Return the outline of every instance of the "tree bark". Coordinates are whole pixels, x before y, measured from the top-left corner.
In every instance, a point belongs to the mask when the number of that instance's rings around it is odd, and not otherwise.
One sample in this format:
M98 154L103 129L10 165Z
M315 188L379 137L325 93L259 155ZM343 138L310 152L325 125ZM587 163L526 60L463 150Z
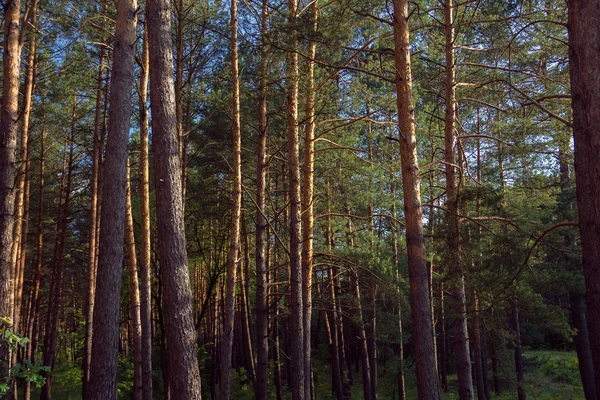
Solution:
M267 102L268 80L268 50L267 46L268 40L267 35L269 17L268 0L262 0L261 23L261 43L259 73L259 96L258 135L257 186L256 205L257 209L256 218L256 315L257 342L256 344L257 352L256 377L255 395L256 400L268 400L268 311L267 304L268 300L267 271L266 254L267 250L266 239L267 225L265 204L267 161Z
M169 382L171 397L175 400L201 399L201 385L196 350L196 334L194 326L186 248L180 171L181 171L176 125L174 84L172 67L173 63L170 28L171 10L169 0L148 0L147 5L147 15L150 62L150 93L152 109L153 147L155 166L155 179L158 226L158 238L160 269L164 292L164 303L167 343L169 355L169 370L179 372L169 374Z
M291 332L289 344L291 367L294 374L294 378L291 383L292 400L309 400L305 394L309 388L305 388L306 383L304 355L304 312L302 287L303 283L303 274L301 262L301 205L300 182L298 117L298 56L297 52L298 40L295 27L297 16L297 0L288 0L288 22L291 28L288 39L289 50L287 57L286 75L287 85L287 121L289 192L290 267L290 312Z
M77 97L73 96L73 111L72 112L71 131L69 137L65 144L65 162L61 180L61 193L59 197L59 214L57 220L57 231L55 245L52 276L50 285L49 296L44 343L43 360L43 364L53 370L56 357L56 344L58 333L58 323L62 293L62 284L64 272L64 260L71 191L72 175L74 155L74 145L75 124L77 116ZM44 400L50 400L51 396L52 374L45 374L46 381L42 388L40 398ZM68 157L66 153L68 147Z
M445 0L444 5L445 37L445 122L444 126L445 136L445 165L446 187L446 201L448 228L447 238L448 252L448 268L453 301L454 321L454 348L456 356L459 399L464 400L474 400L472 373L466 315L466 299L464 285L464 277L460 252L460 235L458 213L458 203L459 189L456 175L457 169L461 168L456 161L456 145L457 141L455 129L456 111L456 104L455 79L456 69L454 53L454 6L452 0Z
M432 325L429 285L423 232L422 211L420 196L420 182L416 146L414 109L412 103L412 92L410 56L410 44L408 22L408 0L394 0L394 17L393 24L396 74L395 79L397 94L398 121L403 190L406 225L406 235L410 288L411 308L415 354L418 395L420 400L439 400L439 394L433 344Z
M140 306L142 330L142 362L143 400L152 400L153 396L152 375L152 309L151 300L152 296L151 289L151 248L149 178L148 143L148 115L147 100L149 69L148 34L147 24L144 24L144 32L139 97L140 143L139 167L140 173L140 185L139 189L140 203L140 266L141 290L140 294L141 302Z
M314 220L313 215L314 201L314 156L315 110L314 72L314 61L316 53L316 41L309 35L305 96L304 148L304 160L303 169L304 175L302 205L302 269L304 273L302 283L304 344L304 380L305 400L313 399L312 386L312 360L311 343L312 321L312 299L313 241ZM318 22L318 0L311 2L310 13L310 35L315 36L317 32Z
M581 294L570 293L571 312L573 325L576 330L574 338L579 364L579 370L586 400L596 400L596 383L594 380L594 371L590 348L590 340L587 326L585 304L585 299Z
M20 66L21 58L19 44L20 22L20 12L21 4L20 0L6 0L4 4L4 39L2 95L0 117L0 318L6 318L9 322L0 322L0 328L12 325L14 297L13 299L14 282L12 256L15 199L16 191L14 185L16 177L16 156L17 134L18 101ZM0 340L0 360L10 360L10 350L7 342ZM0 362L0 376L8 376L8 366Z
M101 128L103 117L103 82L105 51L104 46L100 46L98 75L97 80L93 143L91 191L90 195L91 201L89 219L89 244L88 267L88 287L84 315L86 320L85 325L85 334L83 363L82 394L82 399L88 399L89 384L91 365L94 301L96 285L97 263L98 224L99 204L98 200L99 192L99 180L102 149ZM102 40L104 43L106 34L103 32ZM103 4L102 12L106 11Z
M241 148L240 113L238 55L237 10L237 0L231 0L231 69L232 91L232 147L233 157L232 170L233 180L232 191L231 226L229 242L229 250L227 264L227 269L223 335L221 351L220 378L220 400L230 400L230 373L232 365L232 353L235 312L235 297L236 275L241 254L240 243L240 227L242 195Z
M133 357L134 377L132 393L133 400L142 400L143 381L142 364L142 331L140 309L140 300L136 251L131 200L130 169L128 164L127 173L126 215L125 220L125 238L126 256L129 280L130 330L132 338Z
M588 310L588 322L590 342L596 382L600 382L600 249L598 245L600 238L600 165L597 161L600 156L600 146L598 126L600 126L600 108L596 106L600 101L600 34L596 28L600 22L600 0L592 0L586 1L568 0L569 65L573 118L573 126L577 201L579 213L579 227L581 235L583 262L586 285L586 299ZM596 385L596 395L600 398L600 385Z
M103 183L100 215L101 223L100 229L97 280L97 289L95 293L91 366L90 370L89 399L117 399L117 355L119 343L119 328L120 294L123 260L124 229L126 214L127 180L127 150L131 113L131 95L134 78L134 45L136 37L137 13L137 0L119 0L117 4L117 18L108 117L108 131L103 176Z

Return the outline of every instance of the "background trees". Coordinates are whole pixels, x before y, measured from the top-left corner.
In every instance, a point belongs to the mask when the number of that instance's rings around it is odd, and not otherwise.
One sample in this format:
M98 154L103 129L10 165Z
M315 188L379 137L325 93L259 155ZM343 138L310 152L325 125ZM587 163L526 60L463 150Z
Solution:
M598 48L584 43L576 15L595 16L570 3L571 23L557 2L365 2L250 1L237 4L233 19L231 3L150 0L136 11L143 23L134 29L129 17L130 55L120 56L120 36L114 34L122 17L111 2L40 0L26 4L5 2L2 133L0 144L0 208L2 316L10 318L13 330L32 339L25 351L14 351L11 364L42 357L54 369L52 381L83 366L83 379L60 384L90 397L91 349L109 350L99 338L104 328L113 332L118 358L111 361L109 396L128 396L133 389L139 397L141 360L142 397L206 398L230 391L232 397L293 398L437 398L458 390L461 398L491 399L491 392L516 392L544 399L543 388L562 383L573 397L595 398L592 321L582 300L594 305L593 274L584 273L576 201L590 194L577 181L593 177L593 165L576 149L593 134L578 121L596 109L576 91L592 87L580 59L590 59ZM112 213L109 197L126 206L126 176L131 180L128 227L129 271L118 256L107 279L100 244L110 241L116 256L122 249L125 218ZM121 129L119 160L131 160L128 175L112 158L113 108L134 113ZM120 89L117 77L124 61L135 90ZM17 379L16 392L38 396ZM588 211L581 238L596 219ZM111 305L112 318L95 318ZM55 384L44 389L46 399L57 389ZM119 166L118 180L110 171ZM543 367L561 361L560 368Z

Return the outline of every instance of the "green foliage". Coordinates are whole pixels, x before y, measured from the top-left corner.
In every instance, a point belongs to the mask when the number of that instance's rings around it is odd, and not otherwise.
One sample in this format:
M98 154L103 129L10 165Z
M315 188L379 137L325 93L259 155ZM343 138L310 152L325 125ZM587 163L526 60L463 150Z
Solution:
M0 377L0 397L7 393L10 388L11 381L15 378L22 379L33 384L37 387L41 387L45 382L45 378L41 374L50 370L50 368L42 365L42 360L38 359L35 363L24 359L22 363L17 363L10 368L8 376ZM9 327L11 323L10 319L4 318L0 318L0 341L6 342L12 351L16 352L19 347L25 347L29 341L28 337L23 337L13 332ZM1 362L6 366L8 362L3 360Z

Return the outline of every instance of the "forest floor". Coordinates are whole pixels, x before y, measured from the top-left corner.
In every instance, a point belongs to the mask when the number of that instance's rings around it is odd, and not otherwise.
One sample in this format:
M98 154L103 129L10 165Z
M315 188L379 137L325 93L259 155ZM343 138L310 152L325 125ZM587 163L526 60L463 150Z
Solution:
M528 398L538 400L584 400L584 395L579 375L577 359L574 352L546 351L526 351L524 355L525 365L525 387ZM81 369L76 365L61 365L54 371L53 388L53 400L72 400L81 399ZM395 374L391 368L379 367L380 379L378 383L379 400L394 400L398 399ZM501 378L500 382L502 390L499 395L492 394L492 399L503 400L512 400L516 398L516 383L513 379L507 378L512 369L508 361L505 365L500 365L499 371ZM329 374L324 363L322 367L317 367L315 372L317 400L328 400L333 399L330 394ZM132 371L126 360L120 359L119 371L121 380L119 384L119 399L130 399L129 393L133 379ZM240 385L239 379L233 378L232 398L238 400L253 399L252 391L248 386ZM456 390L456 375L449 375L449 393L442 393L442 400L448 400L459 399ZM354 373L355 382L352 386L352 400L362 400L362 385L359 374ZM417 399L417 395L414 381L407 373L406 392L408 400ZM38 398L39 389L33 389L32 398ZM491 375L491 365L489 369Z

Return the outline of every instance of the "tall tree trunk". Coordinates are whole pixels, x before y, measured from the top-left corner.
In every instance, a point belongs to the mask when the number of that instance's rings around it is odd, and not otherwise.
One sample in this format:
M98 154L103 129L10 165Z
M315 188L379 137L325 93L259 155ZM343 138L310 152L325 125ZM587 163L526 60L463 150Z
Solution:
M447 242L449 255L448 266L453 304L454 316L454 348L456 356L459 399L464 400L470 400L474 399L470 353L466 314L466 300L460 250L458 207L459 188L457 184L456 171L462 167L456 163L456 145L457 139L455 130L456 110L455 76L456 70L454 51L454 44L455 34L453 13L454 9L453 0L445 0L444 5L445 37L445 122L444 126L445 138L446 207L448 211L447 219L448 223Z
M312 357L311 348L312 316L312 297L313 245L313 236L314 220L313 216L314 166L315 103L314 78L314 60L316 53L316 42L314 37L317 33L318 15L318 0L311 2L310 13L310 28L306 77L304 139L303 189L302 206L302 269L304 273L302 283L304 344L304 382L305 400L313 399L312 386Z
M16 216L14 230L14 262L16 274L15 289L15 299L13 325L17 332L24 333L20 326L21 310L27 243L29 204L30 176L30 152L29 147L30 125L33 95L35 83L36 61L36 32L31 30L27 52L25 79L23 91L23 102L20 159L21 165L18 171L17 180ZM33 0L29 6L30 19L28 23L35 27L37 23L37 0Z
M416 147L414 109L412 103L412 82L410 61L408 17L408 0L394 0L394 17L393 24L396 74L395 79L397 94L398 121L403 190L406 225L406 236L410 287L411 309L413 324L414 352L418 355L415 360L419 400L439 400L439 392L434 354L429 284L423 230L419 172Z
M98 203L99 189L100 162L102 151L101 128L103 117L103 80L105 56L105 51L104 46L100 46L98 75L97 80L93 143L91 191L90 195L91 201L89 219L89 244L88 267L88 286L84 313L85 319L85 334L83 364L82 395L83 399L87 399L88 397L91 362L93 327L93 315L96 284L97 265L98 221L99 201ZM105 38L105 33L103 33L102 41L104 42ZM103 4L102 12L106 11Z
M36 233L36 272L33 291L32 295L27 336L30 340L27 349L26 358L35 364L39 332L38 325L39 327L40 292L40 288L42 284L43 231L44 203L45 164L45 129L43 125L40 134L40 157L38 205L38 209ZM30 400L31 394L31 382L26 382L24 393L25 400ZM41 109L45 108L42 102Z
M44 352L43 364L53 369L56 357L56 342L58 334L58 323L62 293L62 284L64 272L64 261L67 229L71 191L72 175L74 155L74 142L75 126L77 115L77 97L74 95L73 100L71 131L69 137L65 144L65 152L68 146L68 156L65 154L65 159L69 157L65 163L61 179L61 193L59 197L59 215L57 221L57 231L55 245L53 264L52 279L50 287L49 296L44 343ZM46 382L42 388L41 393L41 399L46 400L50 400L51 396L52 374L46 374Z
M600 108L594 105L600 104L600 82L597 78L600 74L600 38L596 28L600 22L600 0L579 1L568 0L569 65L573 118L573 127L575 158L576 187L585 281L586 281L586 299L588 310L588 322L590 342L596 383L600 382L600 250L598 245L600 239L600 165L597 161L600 157L600 146L598 126L600 126ZM596 384L596 395L600 398L600 384Z
M164 304L167 342L169 355L169 370L179 372L169 374L171 397L175 400L183 399L188 400L201 398L201 385L196 350L196 335L194 326L186 248L180 171L181 171L176 127L175 100L173 80L170 24L171 10L169 0L148 0L147 5L147 15L150 62L150 93L152 109L153 147L155 166L155 179L158 226L158 237L160 270L164 291Z
M256 319L257 339L256 343L257 353L256 378L255 394L256 400L268 400L268 310L267 306L268 298L266 254L267 250L266 239L267 224L265 202L267 162L267 102L268 80L268 60L267 35L269 15L268 6L268 0L262 0L261 23L261 43L259 73L259 99L258 134L257 187L256 204L257 210L256 219Z
M241 145L240 114L238 56L237 9L237 0L231 0L231 69L232 91L232 147L233 155L232 172L233 178L231 220L231 226L227 267L227 278L224 316L223 337L221 350L220 379L220 400L230 400L230 374L232 363L232 352L235 314L235 297L236 275L241 252L240 247L240 226L242 199Z
M307 380L305 371L304 336L303 274L301 262L301 205L299 151L298 116L298 56L297 51L298 43L297 34L295 29L297 16L297 0L288 0L288 23L291 28L288 39L288 47L286 74L287 86L287 132L289 188L289 201L290 259L290 312L291 332L289 344L291 367L294 374L294 378L291 383L292 400L311 400L305 396L309 388L305 388Z
M13 315L13 298L14 282L12 256L15 199L16 191L14 186L16 175L16 159L18 104L20 65L21 58L19 45L20 23L20 12L21 4L20 0L6 0L4 4L4 39L2 95L0 117L0 318L7 318L10 322L0 322L0 328L11 325ZM0 340L0 360L10 360L10 349L7 342ZM0 377L8 376L8 364L0 363Z
M123 260L124 228L126 217L127 177L127 150L131 113L131 95L134 78L134 59L137 18L137 0L119 0L117 4L117 17L108 118L108 131L103 176L103 183L100 215L101 221L99 240L97 283L94 305L92 352L90 373L89 392L89 399L117 399L117 355L119 343L119 328L120 294Z
M139 158L140 182L139 186L140 198L140 273L141 287L140 296L141 302L140 306L142 330L142 373L143 389L142 394L143 400L152 400L153 396L152 375L152 343L151 268L151 248L149 178L148 143L148 115L147 100L149 69L148 36L147 24L144 24L144 32L142 56L142 63L140 77L139 103L140 137L140 153Z
M142 331L140 309L140 299L138 277L138 272L132 209L131 200L130 169L128 164L127 173L126 215L125 222L125 235L126 257L128 269L129 281L130 324L132 340L133 354L134 378L132 393L133 400L142 400L143 381L142 364Z
M476 382L477 394L478 400L487 400L488 398L485 389L484 379L486 379L483 372L483 364L487 362L482 353L482 345L481 341L482 327L480 323L479 301L477 293L474 289L472 292L473 308L472 329L474 356L474 363Z

